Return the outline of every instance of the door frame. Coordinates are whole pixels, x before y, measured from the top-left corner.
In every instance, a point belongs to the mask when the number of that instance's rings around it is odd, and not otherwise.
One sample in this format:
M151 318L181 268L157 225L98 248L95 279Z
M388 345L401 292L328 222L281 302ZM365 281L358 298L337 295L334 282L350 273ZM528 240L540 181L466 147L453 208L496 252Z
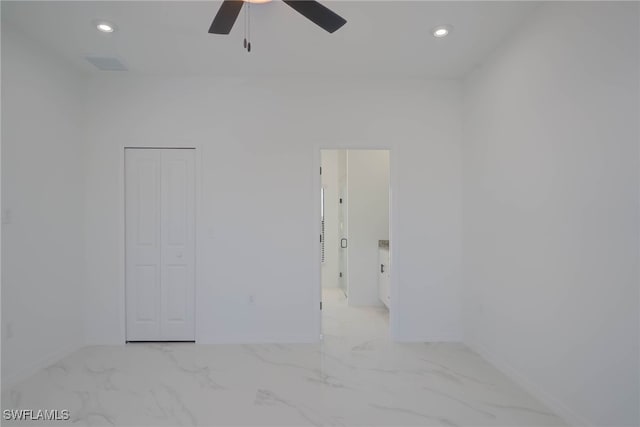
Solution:
M198 313L202 312L198 306L198 300L197 295L201 293L200 288L202 281L201 266L199 262L199 250L202 246L202 238L199 228L201 221L202 157L202 148L200 144L196 144L186 141L177 141L173 143L161 144L157 143L149 144L144 143L122 144L118 146L119 158L118 186L119 190L119 230L118 234L119 260L119 310L118 317L120 321L120 343L126 344L127 340L126 333L126 216L126 207L125 154L126 149L194 149L194 172L195 212L194 231L195 235L194 242L194 263L195 275L194 298L194 313L195 343L200 342L200 334L198 324Z
M389 228L390 256L395 266L390 271L391 300L389 306L389 331L391 340L395 342L398 335L398 318L395 307L399 307L398 300L400 296L399 287L398 261L399 252L397 242L392 239L399 227L397 212L397 189L398 177L397 156L398 149L395 145L381 145L373 146L350 143L338 143L334 144L315 144L313 154L313 186L314 190L312 195L313 205L312 215L314 236L312 241L317 242L322 229L319 218L319 208L317 204L317 195L322 185L320 172L321 162L321 150L345 150L349 151L362 150L387 150L389 154ZM322 335L322 313L319 309L322 300L321 263L321 245L314 244L314 270L312 278L314 286L315 298L313 298L313 309L318 310L315 319L319 340Z

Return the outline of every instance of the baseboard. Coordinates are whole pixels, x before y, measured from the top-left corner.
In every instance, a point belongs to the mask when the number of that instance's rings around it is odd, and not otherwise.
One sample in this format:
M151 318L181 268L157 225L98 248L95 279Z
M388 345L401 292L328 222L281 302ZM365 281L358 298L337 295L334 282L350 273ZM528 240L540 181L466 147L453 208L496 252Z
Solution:
M3 392L9 388L26 379L40 370L53 364L77 350L84 345L80 343L76 343L59 349L43 357L14 373L2 377L1 389Z
M571 426L578 427L594 427L595 424L587 420L568 407L558 399L529 380L523 375L513 368L507 363L491 354L487 349L480 345L467 342L466 344L475 352L485 359L504 374L535 398L544 404Z
M397 334L394 338L394 342L411 343L464 343L460 335L453 333L446 335L437 334L420 336L414 335L412 334L408 336L407 335Z

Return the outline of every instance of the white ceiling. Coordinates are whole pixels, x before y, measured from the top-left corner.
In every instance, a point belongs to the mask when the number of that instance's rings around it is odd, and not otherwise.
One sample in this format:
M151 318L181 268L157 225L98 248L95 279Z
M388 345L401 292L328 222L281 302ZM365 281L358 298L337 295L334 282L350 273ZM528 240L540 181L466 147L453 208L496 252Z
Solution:
M248 54L242 48L244 27L242 12L229 36L207 34L207 30L221 3L217 1L140 1L2 2L2 23L18 30L50 47L88 72L100 72L84 60L85 56L113 56L118 58L133 72L146 73L238 75L279 75L304 74L366 76L407 76L437 78L459 78L469 71L519 26L536 5L532 2L511 2L343 1L326 1L322 2L349 22L333 35L325 32L279 0L267 4L251 6L251 28L253 51ZM443 40L432 37L430 29L441 24L452 24L455 30ZM109 35L97 32L93 23L97 19L107 20L117 25L117 31Z

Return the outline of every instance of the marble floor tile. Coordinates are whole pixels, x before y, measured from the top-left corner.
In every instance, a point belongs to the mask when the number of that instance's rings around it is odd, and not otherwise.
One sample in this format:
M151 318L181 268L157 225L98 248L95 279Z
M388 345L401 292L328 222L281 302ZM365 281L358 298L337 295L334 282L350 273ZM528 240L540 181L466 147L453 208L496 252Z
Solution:
M54 422L3 422L3 425L43 425L54 424L140 426L204 425L329 426L564 426L562 420L463 344L447 343L392 343L389 338L388 312L383 308L348 308L344 295L338 289L329 289L323 295L323 342L316 344L200 345L184 343L138 344L85 347L34 375L2 394L2 409L69 409L70 420Z

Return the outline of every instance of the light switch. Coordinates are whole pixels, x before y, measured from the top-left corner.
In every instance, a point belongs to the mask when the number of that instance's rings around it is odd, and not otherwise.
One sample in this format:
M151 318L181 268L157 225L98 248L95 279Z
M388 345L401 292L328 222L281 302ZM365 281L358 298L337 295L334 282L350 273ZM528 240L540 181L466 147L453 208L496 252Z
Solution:
M8 340L12 338L13 338L13 326L12 322L6 322L5 327L5 339Z
M2 210L2 224L11 224L12 222L12 210L8 208Z

